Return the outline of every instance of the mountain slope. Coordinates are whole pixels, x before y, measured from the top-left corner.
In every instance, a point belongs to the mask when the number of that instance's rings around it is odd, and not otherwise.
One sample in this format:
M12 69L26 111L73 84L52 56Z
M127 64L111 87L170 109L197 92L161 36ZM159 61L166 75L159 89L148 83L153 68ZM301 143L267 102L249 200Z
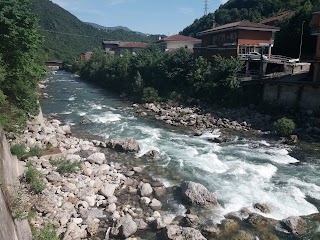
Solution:
M56 4L55 4L48 0L32 0L32 6L31 10L36 14L39 20L40 30L44 38L43 49L46 59L59 59L67 61L72 61L77 58L81 52L91 51L95 48L100 48L102 40L110 39L111 40L146 42L151 42L156 40L156 36L145 36L132 32L127 31L120 29L113 31L109 31L99 30L81 21L73 15Z
M94 23L86 22L88 24L95 28L105 30L110 30L114 31L115 30L120 30L118 29L131 32L132 30L128 28L123 26L107 27Z

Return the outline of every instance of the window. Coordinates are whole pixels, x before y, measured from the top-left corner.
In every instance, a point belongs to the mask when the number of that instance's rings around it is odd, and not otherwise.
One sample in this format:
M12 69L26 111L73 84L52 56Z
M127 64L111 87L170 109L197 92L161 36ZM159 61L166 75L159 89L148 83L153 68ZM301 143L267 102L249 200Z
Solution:
M183 46L186 48L184 49L188 49L188 45Z

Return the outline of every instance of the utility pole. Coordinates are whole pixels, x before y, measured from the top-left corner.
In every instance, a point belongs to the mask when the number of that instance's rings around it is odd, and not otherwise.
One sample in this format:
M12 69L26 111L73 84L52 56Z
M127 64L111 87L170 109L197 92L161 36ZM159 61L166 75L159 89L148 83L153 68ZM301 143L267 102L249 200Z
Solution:
M301 58L302 47L303 41L303 37L304 25L305 21L302 22L301 33L300 43L299 58L299 62L301 62L300 58Z
M208 14L208 0L204 0L204 16Z

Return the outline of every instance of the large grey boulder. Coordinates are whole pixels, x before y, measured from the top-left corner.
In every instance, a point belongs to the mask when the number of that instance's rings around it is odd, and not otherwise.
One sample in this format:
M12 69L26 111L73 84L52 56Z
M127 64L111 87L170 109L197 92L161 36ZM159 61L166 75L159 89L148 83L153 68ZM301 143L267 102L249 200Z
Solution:
M103 163L106 159L105 154L103 153L96 152L98 153L94 153L92 154L87 158L90 163L103 164Z
M146 197L150 196L153 192L153 189L149 183L141 183L139 186L140 194L142 197Z
M305 220L300 217L292 216L293 217L289 217L283 220L282 223L285 228L294 234L299 235L301 235L305 233L307 229L307 224Z
M156 150L151 150L149 151L142 156L144 158L155 160L158 160L160 157L160 153Z
M181 227L177 225L168 225L163 232L163 238L161 239L172 240L190 240L206 240L206 238L202 235L200 231L193 228L187 227Z
M119 140L110 140L106 142L106 147L115 149L116 150L122 152L139 152L140 148L137 140L133 138L125 138L127 139Z
M121 235L125 238L127 238L131 236L132 235L137 232L138 228L137 229L137 225L135 221L133 221L132 217L128 214L127 214L120 220L122 223L120 227L120 235Z
M183 200L190 204L194 205L198 205L205 206L210 205L219 206L219 204L216 197L214 193L209 192L206 187L205 187L201 184L189 181L186 181L181 184L180 189L181 187L182 196Z
M119 187L115 184L112 184L106 183L101 189L100 191L102 195L108 198L113 196L116 188Z

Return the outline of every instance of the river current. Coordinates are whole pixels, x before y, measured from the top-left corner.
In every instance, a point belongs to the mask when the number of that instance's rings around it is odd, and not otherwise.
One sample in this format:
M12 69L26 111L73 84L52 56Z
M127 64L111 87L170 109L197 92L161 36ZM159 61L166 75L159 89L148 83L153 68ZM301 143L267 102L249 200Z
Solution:
M50 98L42 100L41 104L44 114L57 113L57 118L72 125L72 131L79 135L85 135L98 136L102 138L118 138L133 137L138 140L141 149L136 157L141 156L148 151L154 149L160 151L161 157L156 163L145 163L137 160L137 162L148 169L148 173L168 185L176 184L183 180L190 180L201 183L216 194L224 210L220 211L215 218L239 209L246 207L255 212L262 213L252 207L256 203L265 203L269 205L271 212L263 215L279 220L290 216L307 215L318 212L320 205L320 160L313 156L308 156L303 159L298 159L291 156L292 147L262 140L253 140L234 137L233 141L221 145L210 142L206 139L219 135L219 129L212 133L208 132L199 137L194 136L163 124L156 120L138 116L133 108L116 96L105 90L87 83L67 72L59 71L50 73L47 77L50 81L45 91L49 94ZM81 125L80 120L88 119L91 123L86 125Z

